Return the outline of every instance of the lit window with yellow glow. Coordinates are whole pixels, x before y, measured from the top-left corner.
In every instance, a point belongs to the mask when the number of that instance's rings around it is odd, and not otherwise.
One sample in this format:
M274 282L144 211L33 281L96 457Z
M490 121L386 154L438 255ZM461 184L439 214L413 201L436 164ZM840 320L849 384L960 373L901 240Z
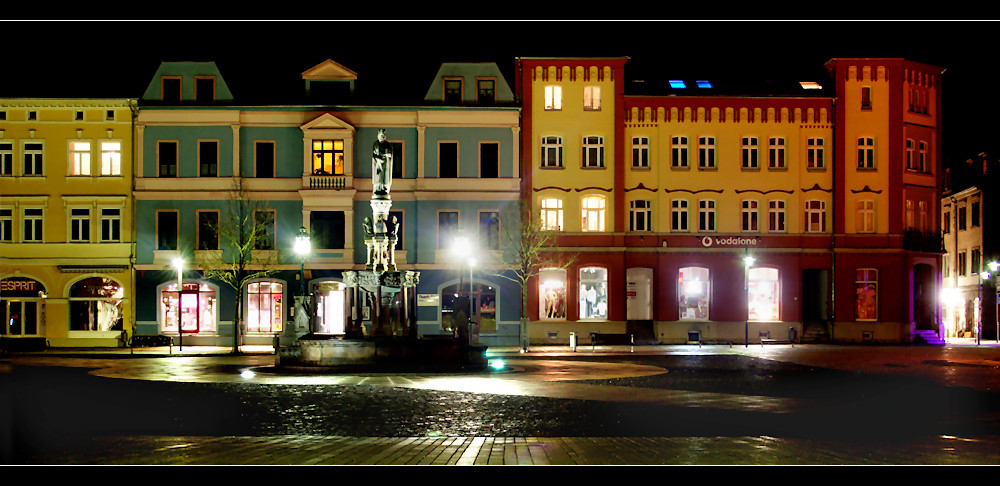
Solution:
M121 143L116 141L101 142L101 176L117 176L121 175Z
M605 198L601 196L589 196L582 199L582 232L605 231Z
M77 282L71 286L69 298L70 326L70 331L122 331L122 312L124 292L124 288L115 281L105 277L89 277Z
M314 140L312 145L313 175L344 175L344 140Z
M540 226L542 230L557 231L562 231L563 227L563 209L562 200L557 198L546 198L541 200L541 205Z
M584 111L599 111L601 108L601 92L599 86L586 86L584 89Z
M567 301L566 290L566 271L563 269L547 268L540 271L538 276L539 288L539 320L561 320L566 318Z
M561 100L562 102L562 95L561 86L554 85L544 86L544 94L545 110L562 110Z
M89 176L91 173L91 146L90 142L85 142L75 141L70 143L70 175L79 176Z
M678 308L680 320L701 320L708 319L710 293L709 288L709 269L700 267L687 267L679 269L678 280Z
M878 283L877 270L872 268L862 268L857 270L856 275L856 320L861 321L873 321L877 320L878 301Z

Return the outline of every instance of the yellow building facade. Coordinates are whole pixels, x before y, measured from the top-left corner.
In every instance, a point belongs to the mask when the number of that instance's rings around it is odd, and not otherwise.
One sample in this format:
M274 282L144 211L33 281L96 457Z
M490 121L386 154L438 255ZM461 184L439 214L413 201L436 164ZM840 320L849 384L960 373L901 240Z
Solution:
M13 346L89 347L123 345L131 329L133 306L132 258L134 249L132 227L132 130L135 101L123 99L0 99L0 313L4 319L1 334Z

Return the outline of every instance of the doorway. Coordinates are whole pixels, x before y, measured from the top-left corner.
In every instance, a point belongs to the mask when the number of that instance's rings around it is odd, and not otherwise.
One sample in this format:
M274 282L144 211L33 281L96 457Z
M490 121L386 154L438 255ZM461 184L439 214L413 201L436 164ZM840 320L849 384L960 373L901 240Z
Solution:
M38 302L33 300L7 300L3 302L3 319L4 323L3 330L3 334L9 336L34 336L38 334Z

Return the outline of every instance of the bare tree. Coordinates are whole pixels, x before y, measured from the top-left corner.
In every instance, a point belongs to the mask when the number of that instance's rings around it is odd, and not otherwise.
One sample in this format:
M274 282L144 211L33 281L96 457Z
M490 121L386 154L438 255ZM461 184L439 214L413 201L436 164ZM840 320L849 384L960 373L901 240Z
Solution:
M275 229L274 213L263 200L255 199L242 177L235 177L219 222L214 228L219 238L221 252L204 266L204 276L224 282L236 291L236 297L234 301L234 330L233 353L239 353L240 332L243 326L242 304L247 283L254 279L261 278L274 273L274 267L277 262L275 247Z
M502 235L499 270L493 274L519 284L521 292L520 328L521 350L526 352L529 346L528 327L528 304L529 280L538 276L543 269L567 269L575 259L572 255L555 250L558 232L545 227L539 213L525 209L522 213L522 220L519 226L508 225Z

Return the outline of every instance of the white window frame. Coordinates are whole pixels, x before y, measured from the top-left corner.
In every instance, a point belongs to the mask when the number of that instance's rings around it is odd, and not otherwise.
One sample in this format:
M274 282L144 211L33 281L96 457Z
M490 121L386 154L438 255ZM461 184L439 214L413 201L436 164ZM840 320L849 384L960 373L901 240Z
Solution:
M768 226L768 232L783 233L787 231L786 204L785 200L770 200L768 203L768 211L769 215Z
M716 204L716 200L699 200L699 231L704 232L715 232L717 227Z
M72 243L88 243L92 241L92 217L93 215L92 208L87 206L68 206L67 211L69 215L67 219L68 224L67 233L67 242ZM77 212L84 212L85 210L86 214L77 214Z
M600 195L588 195L581 198L581 231L586 232L601 232L605 231L605 217L607 205L605 197Z
M874 233L876 225L875 212L875 200L864 199L856 201L856 232L861 233Z
M671 139L671 168L685 169L689 168L688 151L688 136L673 136Z
M123 208L119 206L104 206L98 207L98 211L100 220L99 241L103 243L115 243L122 242L122 216ZM112 238L104 239L104 232L106 224L116 225L117 227L118 239ZM118 215L105 215L104 210L114 210L118 211ZM108 232L113 235L114 232Z
M768 141L769 145L769 169L774 169L781 170L787 168L786 161L786 145L784 137L769 137Z
M671 202L671 232L689 232L688 209L688 201L684 199L673 199Z
M759 169L758 144L758 138L755 136L743 136L741 139L741 168L747 170L754 170Z
M15 208L12 206L0 206L0 242L12 243L16 241L15 237L16 229L14 213L15 215Z
M712 169L716 168L716 151L715 136L701 136L699 139L699 169Z
M99 140L100 155L100 176L109 176L114 177L122 175L122 169L121 165L122 159L122 140ZM117 149L111 148L111 144L117 144Z
M28 140L22 140L21 147L22 158L21 162L22 176L29 177L42 177L45 173L45 159L46 145L43 140L32 139ZM32 170L30 173L24 170L24 164L30 156L32 160L31 164ZM41 149L36 150L27 148L28 145L33 145L36 144L40 145Z
M541 210L540 218L540 229L547 231L563 231L563 203L562 199L553 197L546 197L541 199L539 206Z
M605 168L604 157L604 137L597 135L589 135L582 138L582 147L581 164L583 168Z
M583 92L584 95L583 106L584 111L601 111L601 91L600 86L585 86Z
M647 232L652 231L652 218L651 209L652 201L648 200L638 199L630 201L630 232L641 231Z
M857 142L857 168L861 170L873 170L876 168L875 163L875 141L874 137L858 137Z
M21 217L22 241L26 243L39 243L44 242L45 234L45 226L44 222L46 213L45 208L40 206L24 206L21 210ZM41 215L28 215L27 211L36 211L41 211ZM26 237L25 232L31 231L31 238Z
M805 203L805 233L822 233L826 231L826 220L825 201L819 200L807 200ZM818 220L814 221L812 216L817 216Z
M0 176L11 177L15 175L15 168L17 165L14 156L14 142L11 140L0 140L0 144L11 146L9 149L0 149ZM3 171L5 166L9 168L8 172Z
M632 168L648 169L650 165L649 162L649 138L642 136L632 137Z
M759 232L759 202L756 200L741 200L741 232Z
M807 169L825 169L825 151L824 147L825 143L825 139L818 137L811 137L807 139Z
M67 171L68 175L76 177L89 177L92 173L92 154L94 143L89 140L68 140L68 153L67 157L69 164Z
M560 85L548 85L544 87L544 109L548 111L557 111L562 109L562 91Z
M541 160L540 166L543 168L563 168L563 141L562 137L554 135L548 135L541 138ZM550 160L549 154L552 150L555 161Z

